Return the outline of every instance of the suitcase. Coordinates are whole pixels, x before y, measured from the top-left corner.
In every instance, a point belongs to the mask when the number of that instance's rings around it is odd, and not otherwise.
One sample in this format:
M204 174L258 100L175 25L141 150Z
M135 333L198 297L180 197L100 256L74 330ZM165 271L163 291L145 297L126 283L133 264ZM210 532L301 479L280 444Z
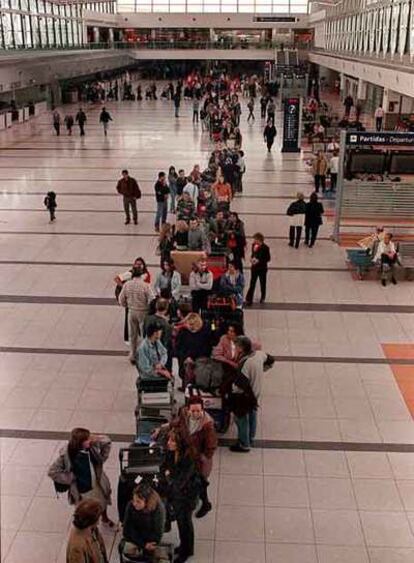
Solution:
M161 448L154 446L151 447L134 445L128 448L121 448L119 452L120 472L120 476L118 481L117 500L118 512L120 521L123 521L127 503L131 500L133 490L138 483L144 478L156 489L158 482L158 478L162 457Z
M152 434L154 430L155 430L164 424L168 423L168 418L160 416L155 416L151 417L147 416L146 417L136 418L136 435L135 439L134 444L139 445L144 445L148 446L153 443Z
M163 392L167 392L170 380L164 377L156 377L143 379L140 375L137 380L137 386L138 392L152 393Z
M164 392L144 392L138 393L138 404L135 413L137 419L145 416L164 416L164 414L168 416L172 414L174 407L174 395L169 391Z
M219 312L231 312L236 310L237 306L236 301L234 297L229 295L209 295L207 303L207 309Z

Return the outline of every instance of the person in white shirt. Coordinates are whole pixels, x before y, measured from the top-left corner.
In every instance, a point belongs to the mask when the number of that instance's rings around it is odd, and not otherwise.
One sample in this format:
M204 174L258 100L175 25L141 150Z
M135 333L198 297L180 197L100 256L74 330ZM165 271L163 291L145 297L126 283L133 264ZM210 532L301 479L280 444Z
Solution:
M374 115L375 119L376 132L377 131L381 131L382 127L383 119L384 115L384 111L382 107L382 105L380 105L375 111Z
M192 177L190 176L187 183L184 187L183 189L183 193L188 193L196 206L197 206L198 199L199 195L199 189L197 185L192 182Z
M383 240L380 240L374 259L374 262L380 262L381 266L381 282L384 287L386 286L388 274L391 274L391 280L394 285L397 284L395 276L395 266L398 256L395 244L392 241L393 235L390 233L386 233Z
M333 192L336 190L338 174L339 166L339 156L337 151L334 151L333 155L330 160L329 162L330 174L330 181L331 185L330 187L330 191Z
M335 151L339 151L340 145L339 147L339 143L333 138L330 138L330 141L327 146L327 152L330 153L334 153Z
M193 271L190 273L189 282L192 298L192 304L193 312L198 312L207 307L207 301L212 289L214 280L212 272L208 268L206 260L202 259L193 267Z

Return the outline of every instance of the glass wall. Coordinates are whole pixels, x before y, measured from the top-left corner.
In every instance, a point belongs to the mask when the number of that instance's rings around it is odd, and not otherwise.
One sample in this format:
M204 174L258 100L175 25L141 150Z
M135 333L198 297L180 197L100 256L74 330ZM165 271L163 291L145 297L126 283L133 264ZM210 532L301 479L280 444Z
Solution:
M397 55L402 56L409 53L414 58L414 3L410 0L396 0L385 3L381 1L371 0L345 0L334 7L327 9L327 20L325 24L325 47L331 51L343 51L363 55L389 56L393 57Z
M308 4L307 0L118 0L117 5L117 11L121 13L126 12L134 12L149 13L153 12L176 13L233 13L268 14L295 14L299 13L306 14L308 11Z
M83 29L83 10L87 9L104 13L115 13L115 0L111 0L82 3L84 2L61 4L47 0L0 0L0 49L6 49L70 47L76 47L84 44Z

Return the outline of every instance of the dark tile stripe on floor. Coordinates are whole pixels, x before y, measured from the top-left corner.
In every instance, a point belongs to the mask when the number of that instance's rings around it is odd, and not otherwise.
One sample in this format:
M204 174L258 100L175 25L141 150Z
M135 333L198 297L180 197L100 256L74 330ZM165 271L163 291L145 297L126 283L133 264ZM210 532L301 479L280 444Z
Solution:
M120 209L111 209L107 210L101 209L63 209L59 208L58 214L63 213L83 213L116 214L124 214L124 211ZM0 208L0 212L28 212L45 213L45 209L33 208ZM272 212L268 213L264 212L242 212L243 216L286 216L286 213L282 212ZM155 210L145 210L139 209L138 212L140 214L148 214L155 215Z
M392 313L414 313L414 305L356 304L332 303L319 303L269 302L264 304L254 304L246 310L265 311L337 312ZM16 295L0 295L0 302L7 303L30 303L53 304L104 306L119 306L114 298L98 297L78 297L56 296Z
M351 364L395 365L414 365L414 360L405 358L357 357L316 356L280 355L274 355L276 362L282 362L289 363L293 362L300 363L328 363ZM101 356L122 357L127 357L129 353L127 349L121 350L99 349L52 348L39 347L0 346L0 353L59 355Z
M70 197L74 196L79 197L85 197L89 196L98 197L114 197L119 198L119 194L110 192L106 193L92 192L59 192L59 197ZM235 201L241 201L245 199L272 199L289 200L293 199L293 195L248 195L242 194L236 197ZM1 191L0 196L4 197L7 195L36 195L45 196L44 192L16 191ZM142 198L154 198L154 193L142 193ZM277 185L277 182L272 182L272 185ZM287 185L284 182L280 184ZM302 185L304 183L296 183ZM292 185L296 185L294 182Z
M131 267L130 263L80 262L66 262L44 261L5 260L0 260L0 264L21 265L38 265L57 266L102 267L127 268ZM311 267L310 268L298 267L275 267L269 266L268 271L285 271L326 272L338 272L349 271L348 268ZM147 266L153 268L159 267L159 263L153 263L147 262Z
M55 231L9 231L0 231L0 234L5 235L46 235L75 236L92 236L125 237L156 237L157 233L146 233L136 232L132 233L116 232L75 232L69 231L65 232ZM270 236L266 235L266 240L283 240L288 241L287 236L277 235L279 236ZM318 241L332 241L331 237L318 237ZM252 238L252 234L247 234L247 239Z
M302 441L289 440L255 440L255 447L266 449L316 450L323 451L348 451L371 452L414 452L414 444L384 443L346 442ZM59 431L48 431L16 429L0 429L0 438L7 438L37 440L44 440L67 441L69 437L69 432ZM134 440L134 436L130 434L116 434L110 433L110 437L114 443L130 443ZM219 438L219 445L223 447L233 444L234 440L223 438Z

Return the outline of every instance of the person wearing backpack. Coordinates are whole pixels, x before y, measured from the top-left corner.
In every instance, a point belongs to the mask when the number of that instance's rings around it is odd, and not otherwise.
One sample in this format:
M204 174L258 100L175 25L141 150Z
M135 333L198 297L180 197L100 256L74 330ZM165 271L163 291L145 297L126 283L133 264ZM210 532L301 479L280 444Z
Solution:
M82 500L91 499L98 501L101 506L102 512L101 516L102 522L112 528L114 524L107 515L107 508L111 503L111 487L110 482L102 467L109 457L112 442L108 436L92 434L87 428L73 428L68 444L61 449L58 458L53 462L48 471L48 476L53 480L56 492L67 492L69 504L78 505Z
M128 170L122 170L122 177L117 184L117 192L123 196L123 204L126 217L125 222L126 225L130 223L130 209L131 207L134 224L138 224L137 199L141 199L141 191L137 182L133 177L129 176Z
M44 204L48 211L49 211L50 217L50 222L54 222L56 218L55 213L56 208L57 206L56 197L56 193L53 191L49 191L45 197L44 200Z

